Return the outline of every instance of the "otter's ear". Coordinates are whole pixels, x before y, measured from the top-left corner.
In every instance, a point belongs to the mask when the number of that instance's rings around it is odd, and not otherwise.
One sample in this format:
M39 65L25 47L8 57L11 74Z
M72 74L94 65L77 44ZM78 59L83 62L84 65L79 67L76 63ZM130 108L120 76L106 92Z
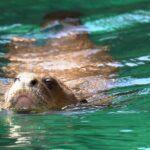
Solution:
M58 83L57 82L54 78L50 77L44 77L43 79L42 77L42 82L50 89L52 89L56 87Z

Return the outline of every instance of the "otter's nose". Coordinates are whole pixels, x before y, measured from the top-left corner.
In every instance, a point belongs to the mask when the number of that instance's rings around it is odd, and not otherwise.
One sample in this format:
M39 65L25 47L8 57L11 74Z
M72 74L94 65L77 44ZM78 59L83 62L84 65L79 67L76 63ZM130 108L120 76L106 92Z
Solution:
M37 79L33 79L29 82L29 86L32 87L36 86L38 83Z

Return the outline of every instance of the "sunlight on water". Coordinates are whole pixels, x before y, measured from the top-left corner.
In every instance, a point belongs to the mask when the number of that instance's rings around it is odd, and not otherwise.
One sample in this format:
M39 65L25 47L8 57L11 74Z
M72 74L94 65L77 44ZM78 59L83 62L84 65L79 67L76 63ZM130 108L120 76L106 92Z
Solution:
M140 78L140 79L133 78L127 77L129 78L122 78L118 80L118 82L117 86L120 87L127 87L125 86L129 87L127 86L140 85L146 85L150 84L150 78L142 78L144 79Z
M111 17L98 19L92 22L88 21L88 17L86 22L85 24L91 33L92 32L110 32L123 29L125 28L132 27L138 23L150 23L150 13L149 11L145 11L139 10L141 11L136 11L132 13L129 13L118 15L114 17L113 16Z

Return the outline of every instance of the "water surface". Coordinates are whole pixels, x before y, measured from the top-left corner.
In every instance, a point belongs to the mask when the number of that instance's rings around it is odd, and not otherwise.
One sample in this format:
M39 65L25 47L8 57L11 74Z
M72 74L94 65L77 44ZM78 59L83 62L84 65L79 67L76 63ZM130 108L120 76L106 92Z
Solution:
M73 1L64 0L58 3L54 0L50 2L46 0L44 1L40 0L31 2L15 0L10 2L0 1L0 10L1 14L0 19L0 66L3 67L10 63L4 57L8 50L4 47L13 36L18 36L33 37L42 40L48 36L40 33L39 25L44 14L56 10L78 10L83 13L82 22L86 27L90 35L91 40L98 45L107 45L111 48L109 53L118 63L109 64L117 66L119 70L116 76L117 80L115 86L110 89L108 93L111 96L115 97L113 101L114 107L103 109L95 108L71 110L60 112L53 112L48 114L26 115L14 114L10 112L0 111L0 148L3 149L72 149L82 149L125 150L129 149L144 150L150 149L150 123L149 119L150 111L150 105L149 101L150 97L150 71L149 67L150 61L150 10L150 2L146 0L127 0L124 2L112 0L101 2L100 1L80 0ZM0 80L3 85L7 83L7 79L2 71ZM3 93L4 88L0 88L0 93Z

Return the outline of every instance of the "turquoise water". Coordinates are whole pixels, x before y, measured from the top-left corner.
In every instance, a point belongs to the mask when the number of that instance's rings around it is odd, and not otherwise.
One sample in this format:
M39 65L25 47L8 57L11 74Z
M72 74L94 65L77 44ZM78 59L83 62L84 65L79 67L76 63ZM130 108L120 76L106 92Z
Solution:
M24 1L14 0L9 2L3 1L0 2L0 10L1 14L0 19L0 67L7 65L8 60L4 59L4 56L7 51L4 46L9 42L11 37L16 36L22 36L35 37L38 39L42 39L46 36L39 33L39 25L45 13L58 10L77 10L85 15L81 19L83 24L86 26L91 38L96 44L103 45L108 45L110 48L110 53L114 59L118 61L117 65L119 69L117 76L117 85L109 90L110 96L119 95L114 99L115 107L102 110L94 108L82 110L62 112L53 112L49 114L41 114L27 115L15 114L4 112L0 112L0 149L73 149L91 149L114 150L150 150L150 122L149 118L150 114L150 51L150 0L126 0L125 2L117 0L111 0L103 1L97 0L93 1L87 0L75 0L77 1L65 0L60 1L52 0L49 2L48 0ZM8 80L3 75L0 79L3 83Z

